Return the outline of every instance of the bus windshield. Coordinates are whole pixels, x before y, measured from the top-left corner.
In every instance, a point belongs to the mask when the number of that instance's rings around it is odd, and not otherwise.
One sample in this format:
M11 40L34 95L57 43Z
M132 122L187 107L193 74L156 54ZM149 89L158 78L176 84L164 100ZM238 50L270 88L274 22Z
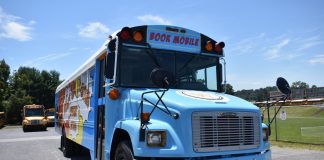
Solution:
M34 108L32 109L26 109L25 112L25 116L31 117L36 116L44 116L44 110L41 108Z
M120 85L130 87L156 88L156 86L152 83L150 79L150 75L151 71L155 68L162 68L168 71L174 75L176 79L176 85L170 88L193 90L210 90L214 91L217 90L216 65L218 61L217 57L198 54L187 53L175 51L154 49L143 48L127 47L123 46L121 50L120 59Z
M54 112L50 111L48 112L46 112L46 116L54 116Z

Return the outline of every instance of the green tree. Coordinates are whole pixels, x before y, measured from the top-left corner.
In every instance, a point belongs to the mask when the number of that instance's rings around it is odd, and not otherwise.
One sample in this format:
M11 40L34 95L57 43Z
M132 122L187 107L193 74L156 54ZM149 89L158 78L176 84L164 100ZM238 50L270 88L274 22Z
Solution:
M11 117L7 122L12 123L21 122L21 118L20 113L23 106L27 104L41 104L48 108L53 107L55 100L55 90L61 81L59 79L60 74L56 71L40 71L35 68L25 67L20 67L12 76L9 81L10 83L10 89L11 93L9 99L5 102L7 113L7 117Z
M11 124L21 123L22 121L21 113L22 107L23 106L27 104L32 104L32 97L26 94L24 90L19 89L17 90L16 90L14 94L10 96L6 104L7 106L6 105L7 122Z
M0 111L4 111L4 100L9 96L8 93L9 88L8 87L8 81L10 73L10 68L8 64L7 65L5 61L3 58L0 62Z
M248 101L253 101L255 99L253 94L254 90L250 89L251 90L247 90L243 89L244 90L237 91L233 94L238 97L239 97Z
M226 91L226 93L232 95L234 95L234 90L232 85L228 83L225 85Z
M249 90L243 90L245 89L238 91L234 92L234 95L239 97L248 101L257 101L259 102L267 100L270 95L270 91L276 91L277 89L278 88L274 86L270 87L269 86L265 88L254 89L256 90L251 89Z
M305 82L299 81L295 81L297 82L293 82L291 86L291 88L298 89L296 88L300 88L304 89L309 88L309 85Z
M40 75L40 92L41 94L39 95L40 103L42 104L47 108L55 107L54 106L55 91L57 87L61 82L59 79L59 75L61 75L56 71L52 71L48 72L46 71L42 71Z

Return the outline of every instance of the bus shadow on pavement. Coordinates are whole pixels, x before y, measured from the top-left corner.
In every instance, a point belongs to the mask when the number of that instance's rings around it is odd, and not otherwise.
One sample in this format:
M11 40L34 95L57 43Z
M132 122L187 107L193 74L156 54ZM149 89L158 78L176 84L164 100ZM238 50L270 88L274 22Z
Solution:
M91 157L88 149L83 148L80 148L75 152L79 154L73 154L70 156L65 158L70 158L72 160L91 160ZM62 151L62 148L59 147L58 149L61 151Z

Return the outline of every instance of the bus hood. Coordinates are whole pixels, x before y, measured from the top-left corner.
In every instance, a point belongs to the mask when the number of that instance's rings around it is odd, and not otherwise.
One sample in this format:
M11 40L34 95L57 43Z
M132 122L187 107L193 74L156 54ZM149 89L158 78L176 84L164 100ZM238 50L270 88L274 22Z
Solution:
M206 91L181 90L176 89L170 89L164 93L164 97L163 95L162 100L167 107L172 108L179 111L188 110L198 110L196 109L203 110L230 110L232 109L237 110L259 110L259 108L247 101L237 97L221 93ZM153 90L144 89L131 89L130 94L131 97L140 101L143 93L149 91ZM158 100L158 97L153 93L144 94L144 98L150 101L155 104ZM162 92L158 92L158 95L162 95Z

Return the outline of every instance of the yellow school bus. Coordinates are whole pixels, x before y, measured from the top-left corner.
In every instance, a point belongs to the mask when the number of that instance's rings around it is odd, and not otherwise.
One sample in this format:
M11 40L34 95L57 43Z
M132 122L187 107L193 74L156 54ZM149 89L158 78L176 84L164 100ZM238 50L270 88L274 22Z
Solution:
M47 121L45 118L45 109L43 105L38 105L32 104L34 105L25 105L23 108L23 116L22 127L24 132L28 130L28 129L37 128L41 129L45 131L46 131L47 125Z
M46 109L45 117L47 121L47 126L53 126L54 128L54 114L55 108L48 108L50 109Z

